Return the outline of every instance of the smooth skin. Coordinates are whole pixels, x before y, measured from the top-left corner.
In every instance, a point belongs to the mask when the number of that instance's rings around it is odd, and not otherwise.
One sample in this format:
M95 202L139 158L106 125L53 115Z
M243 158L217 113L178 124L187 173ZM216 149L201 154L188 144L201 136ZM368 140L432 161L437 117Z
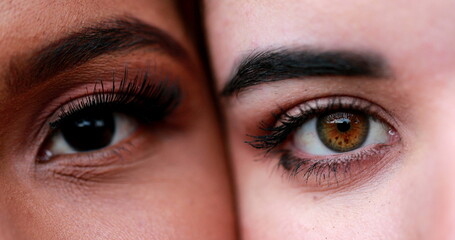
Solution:
M309 1L305 0L271 1L205 0L205 23L217 87L220 92L233 74L238 64L245 56L255 52L270 49L315 49L372 52L380 56L391 70L389 75L378 79L330 76L289 79L250 87L236 95L221 98L225 112L230 149L234 168L242 240L285 239L455 239L455 151L453 137L455 130L452 120L455 116L453 105L455 101L455 53L454 2L449 0L435 1L363 1L359 0L341 1ZM281 168L276 168L278 161L277 157L264 160L264 153L244 143L248 139L247 134L256 134L259 122L268 120L278 105L288 109L310 99L338 95L367 99L388 112L393 126L400 138L395 147L396 153L383 160L388 162L378 171L365 170L358 180L338 189L309 188L301 177L289 178L288 173Z
M231 192L217 120L210 96L207 82L191 35L173 1L26 1L1 1L0 6L0 129L0 239L234 239L234 215ZM108 162L100 155L80 154L76 159L64 154L46 163L37 163L37 154L46 139L46 131L36 131L49 128L47 116L52 116L53 111L74 96L93 90L93 80L107 76L112 76L112 72L128 65L130 72L150 64L177 77L185 99L176 110L176 114L169 116L170 121L179 126L178 131L166 123L138 131L111 147L120 149ZM21 92L14 91L17 82L13 70L21 71L27 68L27 59L41 49L70 34L109 20L132 17L144 23L160 29L176 41L186 53L186 60L142 46L102 54L76 67L64 71L51 79L43 79L46 83L36 85L29 81L31 87ZM73 85L69 84L77 78L80 83Z

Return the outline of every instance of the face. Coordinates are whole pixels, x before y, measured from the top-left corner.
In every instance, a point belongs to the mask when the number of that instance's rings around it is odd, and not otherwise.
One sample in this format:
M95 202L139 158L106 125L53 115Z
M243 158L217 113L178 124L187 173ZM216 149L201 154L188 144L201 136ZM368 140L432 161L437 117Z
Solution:
M0 28L0 123L0 190L0 239L233 239L233 221L230 191L217 122L203 72L189 32L185 31L176 4L171 1L99 1L71 1L46 3L42 1L15 1L0 4L1 19Z
M263 1L205 0L205 14L207 31L217 86L227 119L230 149L233 161L240 214L241 233L245 239L453 239L455 219L455 148L452 140L455 129L450 121L455 117L455 111L452 106L455 101L455 51L452 46L455 39L453 1L416 1L411 4L406 1L377 1L373 4L358 0L342 1Z

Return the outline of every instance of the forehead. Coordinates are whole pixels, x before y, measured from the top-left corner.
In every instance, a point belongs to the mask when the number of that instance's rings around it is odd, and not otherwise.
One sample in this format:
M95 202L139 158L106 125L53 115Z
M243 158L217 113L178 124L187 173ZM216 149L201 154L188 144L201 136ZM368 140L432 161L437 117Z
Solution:
M99 0L91 1L87 0L77 1L73 0L65 1L58 1L20 0L3 2L0 5L1 20L0 25L2 41L14 38L34 37L34 40L39 40L52 38L70 29L82 26L88 22L103 18L129 14L139 18L152 21L166 29L170 29L175 26L178 18L175 10L174 1L142 0L126 1L128 0Z
M17 1L1 1L0 6L0 56L0 76L3 78L7 72L11 61L18 57L27 57L35 50L48 44L70 33L80 30L95 23L117 17L128 16L132 16L160 28L179 41L184 42L184 33L173 1L152 1L142 0L128 1L124 0L68 1L49 1L27 0L21 0ZM2 89L3 81L0 81L0 89Z
M436 67L445 67L454 62L455 52L451 46L455 39L455 29L452 25L455 19L455 2L450 0L435 1L425 0L411 2L403 0L370 1L354 0L345 1L340 0L334 1L322 0L260 1L206 0L206 8L207 26L209 30L209 39L218 39L210 42L212 49L212 56L218 79L226 79L229 74L234 63L242 56L253 50L265 48L290 47L296 46L301 47L356 49L373 50L382 54L391 62L396 65L404 61L408 62L408 67L416 67L429 64L418 60L431 57Z

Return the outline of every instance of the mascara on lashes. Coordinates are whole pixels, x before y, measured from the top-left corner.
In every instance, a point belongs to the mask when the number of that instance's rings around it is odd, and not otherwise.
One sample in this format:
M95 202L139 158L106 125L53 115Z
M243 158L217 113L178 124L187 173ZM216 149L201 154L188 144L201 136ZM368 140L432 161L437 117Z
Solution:
M69 120L91 111L111 111L120 112L134 116L147 123L161 120L175 109L179 105L182 95L181 90L176 80L166 78L163 80L158 80L152 79L152 75L148 72L139 73L130 81L128 77L129 73L126 67L124 73L117 88L116 85L116 80L112 78L112 83L111 87L107 87L103 80L92 88L91 94L78 99L71 99L68 104L64 106L59 110L58 119L49 123L50 127L54 129L58 128L62 122Z

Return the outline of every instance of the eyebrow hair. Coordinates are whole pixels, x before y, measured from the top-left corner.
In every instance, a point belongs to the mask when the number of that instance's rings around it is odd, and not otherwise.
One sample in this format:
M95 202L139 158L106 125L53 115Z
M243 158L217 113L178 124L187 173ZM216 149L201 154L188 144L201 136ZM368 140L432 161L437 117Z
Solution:
M221 93L224 96L230 96L252 86L269 82L306 77L342 76L351 77L363 77L378 78L386 76L388 71L384 60L379 56L375 54L367 52L359 52L342 50L326 51L311 49L277 49L275 50L257 51L244 57L240 62L234 72L233 76L225 85Z
M107 54L128 49L135 49L147 46L152 47L178 59L187 59L187 53L184 48L174 39L164 31L156 27L152 26L132 17L124 17L117 19L113 19L99 22L92 26L84 27L79 31L75 32L63 37L32 53L30 57L21 62L11 62L12 77L7 82L8 88L12 90L16 90L29 88L43 81L59 74L65 71L81 65L101 55Z

